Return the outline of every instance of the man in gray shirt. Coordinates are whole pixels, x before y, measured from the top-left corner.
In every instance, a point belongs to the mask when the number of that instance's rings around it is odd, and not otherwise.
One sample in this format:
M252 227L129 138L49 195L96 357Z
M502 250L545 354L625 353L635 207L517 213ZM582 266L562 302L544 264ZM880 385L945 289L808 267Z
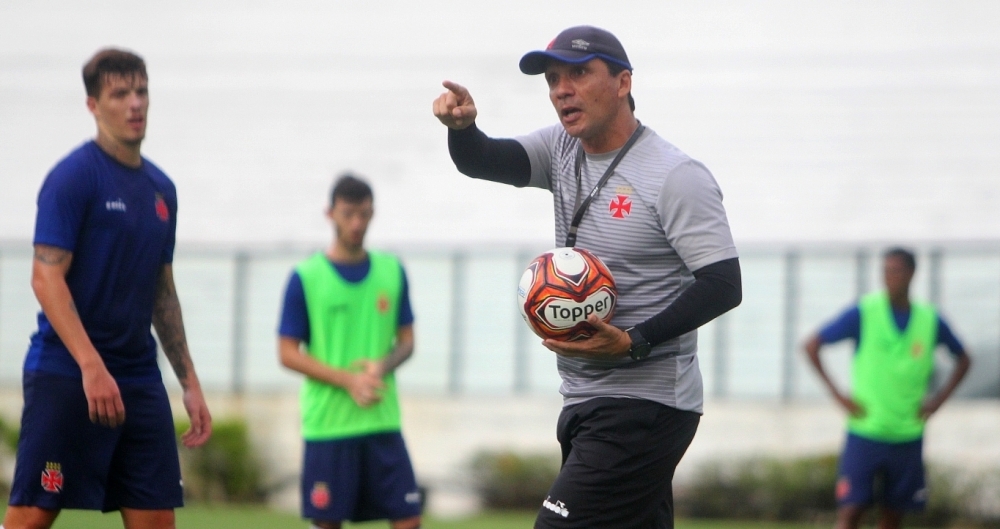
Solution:
M458 169L466 175L513 185L546 188L553 193L557 246L580 245L598 255L614 274L619 292L618 306L610 325L593 316L589 320L599 331L589 339L573 342L543 341L557 356L565 404L557 426L564 464L538 514L536 528L673 528L672 480L674 469L693 438L703 408L702 382L697 359L696 328L741 303L740 269L718 186L708 169L639 123L631 93L632 67L619 40L606 30L582 25L562 31L545 50L527 53L520 61L520 70L528 75L544 74L560 123L514 139L490 139L474 125L477 111L469 91L446 80L446 91L434 103L434 115L449 128L449 151Z

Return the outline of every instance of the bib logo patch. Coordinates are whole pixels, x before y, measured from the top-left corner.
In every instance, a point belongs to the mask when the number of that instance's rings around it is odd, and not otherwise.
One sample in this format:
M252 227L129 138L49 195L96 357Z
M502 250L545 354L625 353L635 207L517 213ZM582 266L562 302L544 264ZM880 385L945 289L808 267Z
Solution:
M615 198L610 201L609 208L612 218L623 219L630 215L632 205L632 201L628 195L621 194L617 194Z
M381 314L385 314L390 309L391 305L388 296L384 293L380 293L377 300L376 305L377 310Z
M162 195L156 192L155 197L155 211L157 216L161 221L166 222L170 220L169 210Z
M46 462L46 467L41 474L41 486L46 492L53 493L60 493L64 485L64 478L61 469L61 463Z
M920 358L924 351L923 343L915 342L912 346L911 352L912 356L916 359Z
M329 506L330 500L330 492L326 482L316 482L314 485L310 494L310 501L313 506L318 509L325 509Z

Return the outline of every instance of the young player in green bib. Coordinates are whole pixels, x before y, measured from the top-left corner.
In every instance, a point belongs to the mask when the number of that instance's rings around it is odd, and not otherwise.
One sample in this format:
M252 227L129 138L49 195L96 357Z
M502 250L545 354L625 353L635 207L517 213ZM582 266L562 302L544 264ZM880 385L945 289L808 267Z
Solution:
M873 484L877 475L883 478L878 528L883 529L900 528L904 511L923 509L927 500L922 454L924 423L953 392L968 371L971 362L963 347L932 305L909 299L909 288L915 269L915 256L905 249L893 248L884 255L885 291L869 294L807 341L805 348L810 361L837 402L849 413L847 441L841 457L836 493L839 506L836 529L856 529L866 509L876 501ZM857 344L852 363L850 396L843 394L825 372L819 356L822 345L852 338ZM928 391L934 366L934 353L938 344L944 344L956 359L956 367L943 387L928 399Z
M360 521L390 519L392 529L417 529L420 524L421 498L400 429L400 412L393 371L411 356L414 347L413 318L404 269L394 256L364 249L364 237L373 213L373 196L368 184L348 174L337 181L332 192L328 215L334 227L335 238L326 251L315 254L297 265L286 290L279 332L279 354L283 366L306 375L300 398L305 455L302 476L302 514L320 529L338 529L343 520Z

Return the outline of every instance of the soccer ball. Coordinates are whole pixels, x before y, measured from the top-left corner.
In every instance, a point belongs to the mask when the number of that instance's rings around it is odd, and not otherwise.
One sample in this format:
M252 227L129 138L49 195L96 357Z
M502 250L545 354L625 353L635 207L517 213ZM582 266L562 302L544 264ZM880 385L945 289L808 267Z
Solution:
M607 266L595 255L586 249L565 247L548 251L535 258L528 266L522 275L518 287L518 306L525 321L536 334L544 339L567 341L581 340L593 335L596 329L586 321L589 314L595 314L607 323L611 318L616 304L617 292L613 277Z

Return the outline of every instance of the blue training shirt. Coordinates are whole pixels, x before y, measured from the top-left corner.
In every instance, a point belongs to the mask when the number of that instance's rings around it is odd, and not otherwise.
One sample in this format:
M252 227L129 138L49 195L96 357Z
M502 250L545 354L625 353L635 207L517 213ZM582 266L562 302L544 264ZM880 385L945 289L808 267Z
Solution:
M279 336L297 339L308 344L310 340L310 326L306 301L301 279L297 272L293 272L287 284L279 327ZM367 275L370 269L370 260L366 259L359 263L346 264L330 263L344 280L353 283L361 282ZM408 292L408 285L405 270L403 270L402 285L397 323L398 328L413 324L414 318Z
M827 344L846 339L854 339L856 348L860 340L860 311L857 305L847 309L839 316L828 324L818 333L822 343ZM966 354L964 348L945 321L939 314L938 319L937 343L945 345L954 357ZM893 308L894 320L898 329L905 330L909 321L910 311L899 311Z
M175 186L159 168L144 158L138 169L123 166L91 140L73 151L56 165L47 176L39 193L34 243L54 246L72 252L72 262L65 279L87 335L116 380L142 380L160 377L151 325L158 276L163 265L172 263L175 241L177 202ZM80 377L80 369L53 329L43 311L38 314L38 330L32 337L24 366L25 370Z

